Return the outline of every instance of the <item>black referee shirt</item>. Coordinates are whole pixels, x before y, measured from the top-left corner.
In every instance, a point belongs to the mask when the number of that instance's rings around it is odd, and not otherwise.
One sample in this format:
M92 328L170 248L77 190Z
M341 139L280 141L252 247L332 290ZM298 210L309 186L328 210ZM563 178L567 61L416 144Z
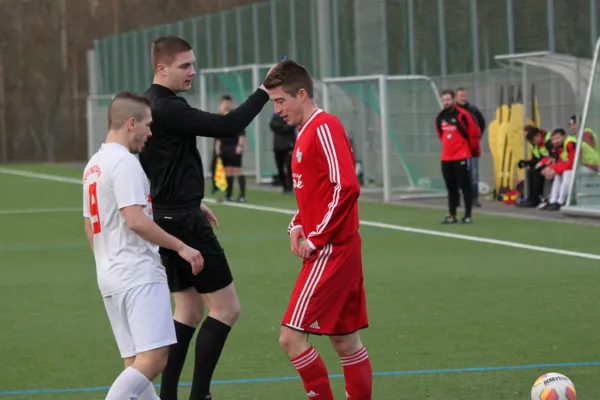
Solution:
M151 136L140 154L140 162L151 184L152 206L156 209L178 209L198 207L204 196L204 173L201 159L196 144L196 136L217 138L226 138L236 136L245 129L260 112L269 99L268 93L259 88L241 105L226 115L214 114L199 110L190 106L185 99L164 86L154 84L143 94L152 102L152 115Z

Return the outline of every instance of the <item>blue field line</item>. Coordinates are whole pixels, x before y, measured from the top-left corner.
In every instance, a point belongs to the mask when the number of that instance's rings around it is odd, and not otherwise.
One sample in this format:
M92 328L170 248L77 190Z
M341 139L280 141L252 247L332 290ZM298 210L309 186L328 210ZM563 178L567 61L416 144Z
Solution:
M579 362L548 364L538 364L511 366L496 366L467 368L412 370L396 371L374 372L373 376L385 376L420 375L437 374L470 373L527 370L536 369L545 369L544 373L557 371L550 371L550 369L559 368L600 366L600 362ZM7 391L0 392L0 396L8 396L76 393L108 391L110 387L104 386L102 387L76 388L54 389L39 389ZM269 383L300 380L299 376L288 376L286 377L256 378L225 380L216 380L211 382L212 385L226 385L256 383ZM343 374L331 374L329 379L336 379L343 378ZM185 382L180 384L181 387L187 387L191 386L191 382Z

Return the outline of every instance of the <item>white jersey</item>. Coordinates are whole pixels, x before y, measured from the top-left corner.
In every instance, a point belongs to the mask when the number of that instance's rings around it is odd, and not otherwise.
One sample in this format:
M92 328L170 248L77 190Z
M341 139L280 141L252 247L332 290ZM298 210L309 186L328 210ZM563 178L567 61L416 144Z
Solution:
M137 205L143 206L147 217L152 219L151 204L149 200L149 185L145 174L137 158L122 145L114 143L103 144L99 151L92 156L85 169L83 180L83 215L91 220L93 231L93 243L99 289L103 296L108 296L133 287L149 283L167 282L165 269L161 264L157 246L146 241L129 229L120 210L125 207Z

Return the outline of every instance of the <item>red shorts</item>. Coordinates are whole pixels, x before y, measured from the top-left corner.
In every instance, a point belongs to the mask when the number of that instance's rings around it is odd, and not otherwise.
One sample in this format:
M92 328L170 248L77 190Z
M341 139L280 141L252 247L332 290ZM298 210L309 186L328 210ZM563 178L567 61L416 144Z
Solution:
M360 234L356 233L348 242L337 245L327 245L322 249L318 251L309 259L304 260L302 269L292 293L282 324L296 330L319 335L341 335L353 333L368 326L368 321L365 290L364 292Z

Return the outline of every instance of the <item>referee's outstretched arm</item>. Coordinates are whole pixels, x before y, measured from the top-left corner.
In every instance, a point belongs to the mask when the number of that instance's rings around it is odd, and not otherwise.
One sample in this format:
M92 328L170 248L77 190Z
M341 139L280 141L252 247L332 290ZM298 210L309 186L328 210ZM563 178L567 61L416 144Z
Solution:
M170 119L170 126L174 127L173 131L185 135L190 135L216 138L233 137L244 131L247 127L260 112L265 105L269 101L269 97L265 90L258 88L244 103L226 115L217 114L203 111L190 106L184 99L175 96L163 104L165 113Z

